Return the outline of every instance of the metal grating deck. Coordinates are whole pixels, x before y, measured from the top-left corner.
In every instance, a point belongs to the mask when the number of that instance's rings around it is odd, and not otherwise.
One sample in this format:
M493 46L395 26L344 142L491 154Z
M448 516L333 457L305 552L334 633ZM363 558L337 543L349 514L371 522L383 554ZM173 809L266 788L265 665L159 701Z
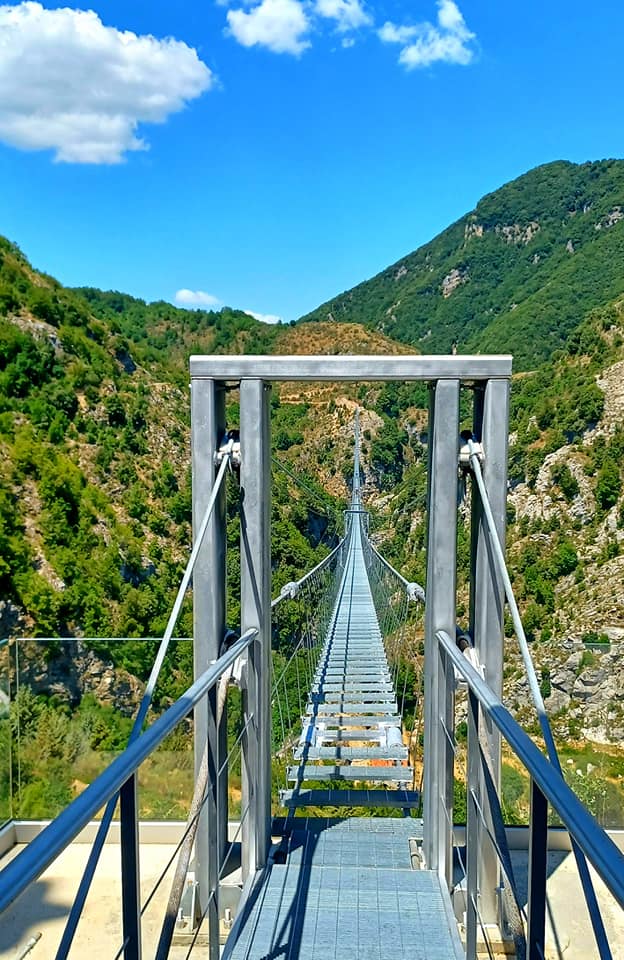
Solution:
M389 761L398 767L407 759L408 752L402 741L401 720L364 559L360 526L356 523L350 532L347 558L336 602L315 675L302 725L302 733L293 753L295 761L299 761L298 773L288 772L296 788L280 792L282 803L291 809L300 806L317 805L413 806L417 805L417 795L404 791L392 798L387 790L360 791L336 791L302 790L301 785L306 780L325 779L328 772L322 761L333 760L343 778L348 779L348 761ZM371 779L400 783L405 780L405 774L384 777L372 775Z
M419 808L421 801L419 792L403 789L324 789L303 789L297 788L293 790L283 790L280 794L280 800L283 806L288 807L309 806L356 807Z
M437 873L410 869L409 837L421 835L421 821L408 819L370 820L357 819L327 826L325 821L316 821L318 829L294 829L284 837L279 851L286 861L271 865L242 908L223 955L224 960L371 960L457 960L463 956L448 893L441 885ZM294 827L302 820L289 821Z

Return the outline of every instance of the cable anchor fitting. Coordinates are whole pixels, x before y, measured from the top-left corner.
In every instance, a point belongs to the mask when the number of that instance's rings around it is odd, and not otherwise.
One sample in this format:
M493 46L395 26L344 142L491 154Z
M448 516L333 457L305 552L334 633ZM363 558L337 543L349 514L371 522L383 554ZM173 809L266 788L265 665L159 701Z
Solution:
M425 593L422 587L416 582L407 583L406 590L409 601L425 603Z
M464 472L469 472L472 468L471 457L475 455L482 466L485 461L485 456L483 447L481 443L474 440L473 433L469 430L463 430L460 435L459 458L459 467Z
M300 586L299 582L291 581L283 585L280 592L280 598L286 598L295 599L298 595Z
M222 462L224 458L229 457L230 461L230 467L233 469L239 469L241 464L241 456L240 433L238 429L230 429L224 435L214 458L215 465L217 466Z

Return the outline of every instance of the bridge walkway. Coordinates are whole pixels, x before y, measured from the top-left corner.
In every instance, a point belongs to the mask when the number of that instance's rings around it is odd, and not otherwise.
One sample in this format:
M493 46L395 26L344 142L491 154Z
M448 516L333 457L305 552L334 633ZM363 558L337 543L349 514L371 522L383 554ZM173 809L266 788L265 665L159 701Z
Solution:
M223 953L232 960L332 960L392 960L399 955L418 960L454 960L463 954L448 890L436 871L419 869L423 822L408 815L420 803L417 792L406 789L413 772L407 765L408 751L403 743L399 709L364 558L363 533L356 509L346 543L347 555L333 612L322 649L294 757L298 764L287 771L294 788L282 792L281 799L292 815L273 826L280 838L258 883L244 903ZM295 809L308 806L402 808L404 816L336 819L293 816ZM378 782L379 789L357 788L335 789L334 782ZM329 789L302 786L329 780Z
M224 950L224 960L270 960L394 960L398 957L409 957L413 960L459 960L463 955L447 889L435 872L412 868L422 833L422 821L410 818L354 818L334 820L310 818L289 819L275 826L283 834L261 880L246 901Z

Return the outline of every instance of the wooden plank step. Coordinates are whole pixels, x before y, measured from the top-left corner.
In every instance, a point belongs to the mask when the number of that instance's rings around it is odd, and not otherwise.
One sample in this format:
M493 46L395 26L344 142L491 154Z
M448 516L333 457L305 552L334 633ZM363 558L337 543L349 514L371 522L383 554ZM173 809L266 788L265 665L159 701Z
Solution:
M320 700L321 696L328 703L342 702L361 703L372 703L387 702L395 704L397 710L396 697L393 690L386 693L378 693L376 692L356 694L336 692L327 692L327 694L314 696L310 698L312 702Z
M394 715L390 714L373 716L352 714L344 715L323 714L316 717L317 722L322 723L328 728L376 727L377 726L400 726L402 722L401 718L398 714ZM302 722L309 723L310 715L302 718Z
M306 715L319 717L330 716L350 716L354 714L361 715L365 713L374 716L386 717L398 713L398 708L396 704L386 703L350 703L336 704L319 702L321 703L313 704L308 703L306 710Z
M316 734L317 740L325 741L327 743L341 742L345 743L352 742L369 742L371 743L380 742L380 738L385 739L385 731L340 729L336 730L331 729L322 731L316 728Z
M343 684L331 682L323 682L313 685L312 690L313 693L326 692L339 692L343 690L346 692L362 692L369 693L378 691L384 693L393 692L392 684L372 681L356 681Z

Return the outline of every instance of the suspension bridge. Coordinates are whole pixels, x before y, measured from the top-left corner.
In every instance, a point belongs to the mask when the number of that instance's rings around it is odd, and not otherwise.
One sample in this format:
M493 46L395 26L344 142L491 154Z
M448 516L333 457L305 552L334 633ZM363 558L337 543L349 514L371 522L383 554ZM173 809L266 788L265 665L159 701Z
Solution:
M556 811L569 836L595 938L595 956L605 960L616 956L601 914L589 862L619 905L624 907L624 856L566 785L505 564L506 467L511 357L194 357L191 363L194 546L126 750L0 873L0 911L4 917L102 807L106 806L55 957L69 956L117 802L120 820L122 936L117 956L135 960L148 953L143 941L137 784L140 764L194 710L195 787L188 820L171 861L171 890L158 941L148 955L165 960L184 928L186 955L237 960L357 960L405 957L442 960L506 953L545 960L548 809ZM352 490L342 541L320 565L271 600L269 383L281 381L420 380L430 383L426 590L402 577L373 547L361 493L357 425ZM501 739L528 771L531 787L528 896L519 895L500 807ZM405 729L397 666L406 643L406 612L424 607L423 776L417 781ZM158 677L190 582L193 586L195 680L182 697L145 728ZM502 702L503 615L507 602L546 749L546 756L516 722ZM234 468L240 480L241 618L239 636L226 629L226 473ZM457 517L458 473L471 480L471 584L468 622L459 630L456 612ZM453 783L459 757L454 734L456 690L462 689L467 707L467 823L460 837L453 820ZM272 672L271 639L281 611L290 604L303 614L282 672ZM235 682L242 691L242 723L233 743L227 732L227 690ZM240 436L225 429L225 390L232 383L240 390ZM240 765L242 794L236 823L230 826L230 776ZM471 401L473 427L460 436L460 391ZM273 809L273 769L279 778L279 811ZM295 710L287 690L297 689Z

